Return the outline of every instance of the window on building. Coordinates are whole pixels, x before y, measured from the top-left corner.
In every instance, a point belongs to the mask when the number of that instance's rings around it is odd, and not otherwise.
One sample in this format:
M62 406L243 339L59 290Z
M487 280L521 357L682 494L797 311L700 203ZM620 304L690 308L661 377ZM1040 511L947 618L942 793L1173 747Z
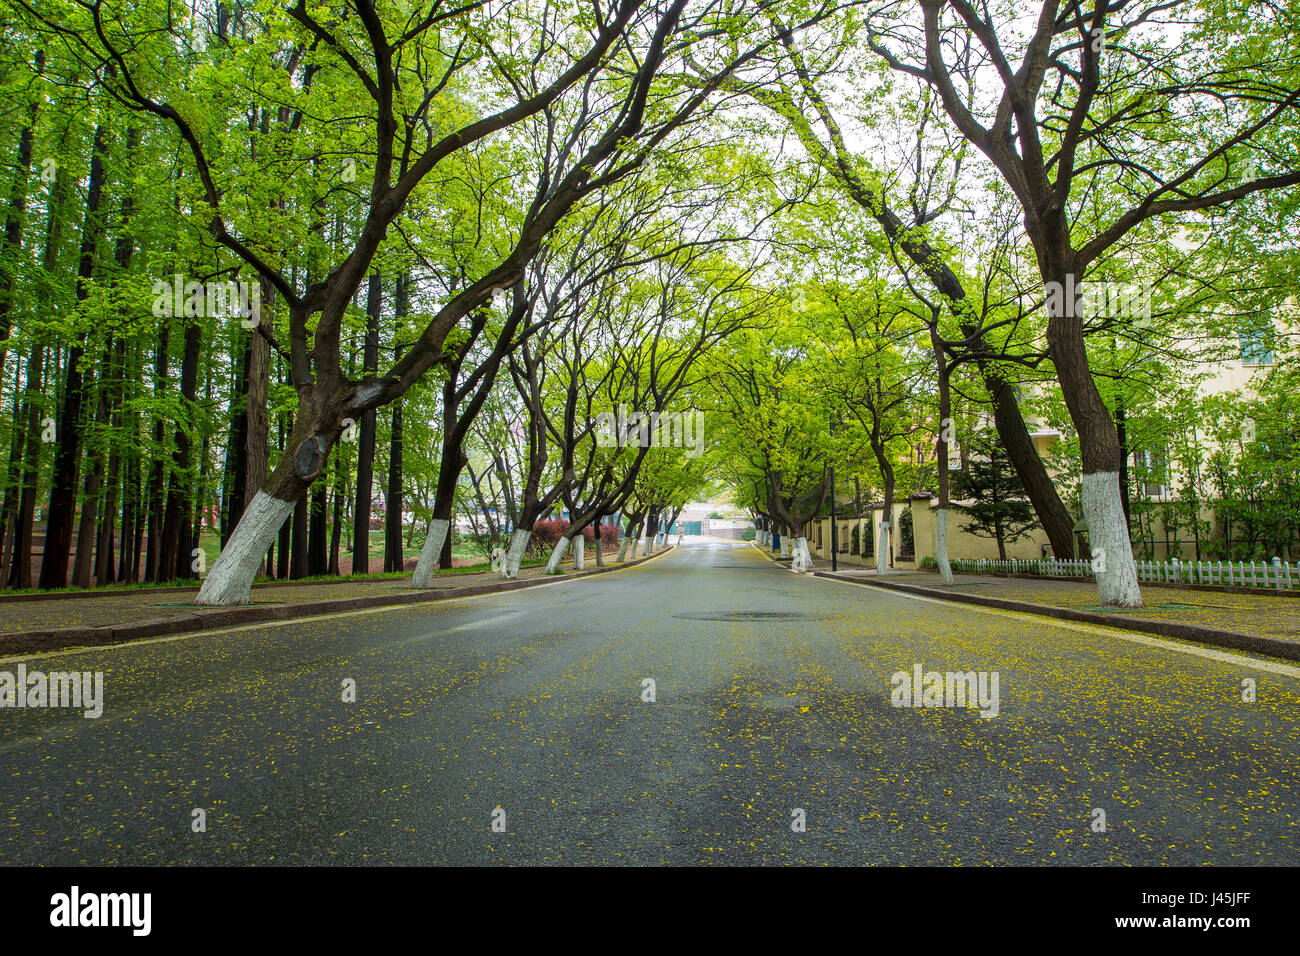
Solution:
M1241 359L1244 365L1252 366L1271 365L1275 360L1274 356L1275 334L1271 324L1267 324L1257 328L1244 329L1239 333L1241 345Z
M1167 454L1164 449L1135 451L1133 457L1137 479L1144 494L1151 497L1162 498L1168 495L1168 471Z

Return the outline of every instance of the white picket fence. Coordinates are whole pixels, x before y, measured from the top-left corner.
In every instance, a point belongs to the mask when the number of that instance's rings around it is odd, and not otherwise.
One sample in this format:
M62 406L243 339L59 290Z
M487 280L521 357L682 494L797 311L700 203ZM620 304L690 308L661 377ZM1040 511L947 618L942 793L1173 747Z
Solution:
M1270 562L1197 562L1173 560L1166 562L1137 561L1138 574L1140 583L1172 583L1269 588L1288 590L1300 588L1300 561L1292 565L1275 558ZM953 559L950 564L955 572L991 574L1027 574L1062 577L1093 577L1093 566L1089 560L1015 560Z

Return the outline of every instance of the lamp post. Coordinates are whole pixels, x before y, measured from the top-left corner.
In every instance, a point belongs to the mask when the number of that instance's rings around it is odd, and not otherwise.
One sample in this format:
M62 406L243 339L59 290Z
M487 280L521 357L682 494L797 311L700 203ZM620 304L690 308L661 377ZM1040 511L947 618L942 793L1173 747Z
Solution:
M830 538L832 571L837 573L837 551L838 553L836 510L835 479L835 473L833 461L833 448L830 469L830 503L831 531ZM835 416L832 415L829 422L829 437L834 438Z

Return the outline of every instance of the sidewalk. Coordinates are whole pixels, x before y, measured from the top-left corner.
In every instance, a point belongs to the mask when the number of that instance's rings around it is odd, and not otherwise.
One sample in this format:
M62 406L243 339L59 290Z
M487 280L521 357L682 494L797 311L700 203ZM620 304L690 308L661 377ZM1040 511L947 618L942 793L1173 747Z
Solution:
M937 572L902 570L879 575L872 569L850 567L831 573L828 560L818 558L812 572L818 576L839 579L951 601L1005 609L1154 634L1300 661L1300 599L1265 590L1224 591L1142 584L1143 609L1126 609L1101 606L1094 581L1087 579L1012 578L973 574L955 574L953 586L941 586Z
M355 579L345 578L308 582L265 582L253 586L249 605L225 608L198 607L192 603L199 587L110 589L63 596L54 592L0 597L0 656L78 646L110 644L150 637L351 610L443 600L539 585L548 581L577 578L633 566L670 551L671 547L620 564L607 554L604 568L589 559L583 572L573 572L571 561L561 574L546 577L544 564L521 568L516 580L504 581L493 571L437 573L428 588L414 590L406 577Z

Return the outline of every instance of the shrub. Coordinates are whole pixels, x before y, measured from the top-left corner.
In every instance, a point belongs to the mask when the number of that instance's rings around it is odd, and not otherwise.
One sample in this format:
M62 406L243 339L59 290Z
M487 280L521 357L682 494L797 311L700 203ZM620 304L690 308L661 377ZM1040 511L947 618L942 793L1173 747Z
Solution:
M900 556L914 555L914 539L912 510L908 507L902 510L898 518L899 532L899 552Z
M553 546L567 530L569 526L569 520L561 518L554 519L544 519L537 521L534 525L532 533L534 539L543 544Z

